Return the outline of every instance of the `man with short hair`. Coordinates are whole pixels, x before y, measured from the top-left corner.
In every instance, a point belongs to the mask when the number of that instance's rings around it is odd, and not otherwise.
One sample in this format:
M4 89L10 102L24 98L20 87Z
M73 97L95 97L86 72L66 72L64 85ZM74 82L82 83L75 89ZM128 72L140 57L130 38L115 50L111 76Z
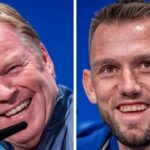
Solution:
M109 5L97 13L91 24L89 47L90 61L90 70L85 69L83 73L83 86L90 101L98 106L101 115L106 123L98 124L81 132L78 136L78 149L91 150L89 149L100 150L108 150L106 149L115 150L117 149L122 150L133 150L135 149L146 150L150 149L150 81L149 83L150 77L150 3L139 1L123 0L123 1Z
M0 3L0 61L1 59L0 68L0 129L2 129L18 123L24 121L28 124L27 128L11 136L0 142L0 149L11 150L32 150L36 149L41 150L69 150L73 149L73 120L72 93L66 86L57 86L55 79L54 65L45 47L44 47L35 31L32 28L22 17L18 12L9 6L4 4Z

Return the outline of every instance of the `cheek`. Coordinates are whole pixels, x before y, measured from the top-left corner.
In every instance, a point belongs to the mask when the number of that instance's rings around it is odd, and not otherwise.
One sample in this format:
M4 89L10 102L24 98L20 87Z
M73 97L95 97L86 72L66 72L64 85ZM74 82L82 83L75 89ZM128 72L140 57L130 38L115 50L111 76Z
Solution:
M103 88L98 88L96 91L97 104L100 112L101 112L102 115L104 115L108 112L109 108L109 98L108 94L105 93Z
M48 92L48 87L46 85L46 81L44 79L44 75L40 73L38 71L36 72L26 72L22 73L15 77L11 78L13 86L16 86L18 88L24 88L28 90L28 91L32 91L34 93L34 97L36 97L36 98L41 105L45 107L48 105L46 103L47 97L48 96L44 94L48 93L47 90ZM41 107L40 107L37 109L41 109Z
M107 124L110 124L111 121L109 120L112 120L114 115L114 108L113 110L114 106L113 108L114 104L112 103L115 103L112 98L108 96L110 95L105 95L107 96L99 96L98 99L99 97L98 101L98 105L97 103L99 110L99 111L101 115L105 122L107 122Z
M97 100L100 101L102 102L100 103L111 103L109 102L111 98L115 93L116 89L117 85L116 87L117 83L116 80L110 80L105 79L101 80L94 82L94 86L96 94Z
M51 104L53 106L55 94L56 94L55 89L55 83L53 78L46 72L41 72L37 70L34 71L27 71L22 73L18 76L13 78L13 80L12 81L15 86L22 87L26 88L32 91L38 95L43 99L44 99L44 104L45 102L46 107L50 107Z
M43 85L44 87L45 82L44 79L44 75L38 71L24 71L24 72L17 74L19 75L13 76L11 79L11 83L12 81L13 86L18 86L22 87L27 88L34 91L39 90L40 90Z
M97 102L99 103L97 104L99 109L100 114L104 120L108 123L109 121L110 116L110 112L109 109L110 111L108 104L105 103L105 99L104 98L102 102L102 100Z
M139 84L140 82L142 87L143 88L149 92L150 90L150 81L149 83L150 79L150 74L145 74L147 75L142 75L138 77Z
M108 120L109 116L112 114L115 103L115 100L117 96L117 90L116 86L117 84L116 80L99 80L99 82L97 82L97 85L95 89L97 101L98 103L99 110L101 113L103 117L104 115L105 120Z
M15 77L13 77L12 81L13 86L15 86L21 88L21 87L25 88L30 91L31 91L35 94L34 96L37 101L36 104L40 106L35 108L35 114L38 114L40 112L45 114L46 120L47 122L49 115L50 111L52 111L54 104L54 99L52 98L53 94L53 91L50 86L51 84L50 78L48 78L47 74L44 73L46 72L32 71L25 71L27 72L22 72L22 73Z

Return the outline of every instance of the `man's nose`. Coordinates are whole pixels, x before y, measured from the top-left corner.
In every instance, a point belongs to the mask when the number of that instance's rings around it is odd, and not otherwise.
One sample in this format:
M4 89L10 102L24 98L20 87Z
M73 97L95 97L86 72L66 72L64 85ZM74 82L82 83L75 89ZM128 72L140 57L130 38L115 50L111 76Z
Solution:
M7 85L0 83L0 103L13 103L16 98L17 90L15 88L7 86Z
M141 93L141 86L137 79L136 75L129 70L127 70L122 73L122 77L120 81L119 82L119 91L122 96L125 96L132 99L135 98L137 98Z

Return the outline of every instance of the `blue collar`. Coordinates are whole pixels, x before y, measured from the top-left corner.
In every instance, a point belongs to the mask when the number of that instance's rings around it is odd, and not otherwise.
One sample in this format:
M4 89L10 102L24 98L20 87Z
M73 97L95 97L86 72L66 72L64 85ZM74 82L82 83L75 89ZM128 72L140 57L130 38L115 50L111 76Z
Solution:
M119 150L117 140L115 136L111 136L110 140L109 149L112 150Z

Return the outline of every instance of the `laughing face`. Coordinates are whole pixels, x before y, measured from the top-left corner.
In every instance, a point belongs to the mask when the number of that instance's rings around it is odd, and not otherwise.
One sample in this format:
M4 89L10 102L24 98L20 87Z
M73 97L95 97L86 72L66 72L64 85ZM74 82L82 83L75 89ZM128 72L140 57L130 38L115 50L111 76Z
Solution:
M87 70L84 70L83 77L83 82L87 95L92 102L97 104L102 115L104 119L111 128L114 133L115 133L121 144L119 145L125 145L133 147L149 145L150 141L150 81L150 27L150 21L145 19L137 22L119 24L115 23L110 25L104 24L100 25L96 30L93 37L91 47L90 57L91 71Z
M28 124L28 128L10 137L6 140L12 143L16 147L22 146L25 147L32 148L37 145L46 123L51 114L52 113L58 91L55 81L54 76L54 70L52 62L45 50L41 44L41 50L43 55L43 59L41 58L39 53L31 46L27 46L27 44L23 44L18 34L16 34L15 30L8 25L0 22L0 61L1 59L0 68L0 129L13 125L22 121L26 121Z

